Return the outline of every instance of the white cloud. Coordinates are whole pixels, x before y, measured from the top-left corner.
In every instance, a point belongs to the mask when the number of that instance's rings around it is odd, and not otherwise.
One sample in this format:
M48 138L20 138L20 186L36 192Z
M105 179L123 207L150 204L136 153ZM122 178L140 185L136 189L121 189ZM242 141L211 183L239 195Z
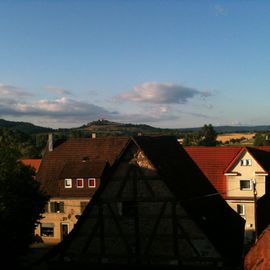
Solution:
M141 85L134 87L131 91L123 93L119 96L120 99L126 101L146 103L159 104L184 104L188 102L188 100L198 95L205 98L211 95L211 92L203 92L193 88L175 84L171 83L146 82Z
M3 84L0 84L0 97L4 97L2 96L9 97L19 97L28 96L32 96L32 94L26 91L24 91L20 88L15 86Z
M117 113L115 112L111 112L99 106L82 101L78 101L64 97L63 98L52 100L40 100L32 102L33 103L21 102L10 99L8 100L9 104L7 104L6 99L0 99L0 114L3 115L22 116L49 117L61 119L76 119L85 120L101 118L101 117L106 118L106 117L110 118ZM12 106L8 106L11 104L12 102Z

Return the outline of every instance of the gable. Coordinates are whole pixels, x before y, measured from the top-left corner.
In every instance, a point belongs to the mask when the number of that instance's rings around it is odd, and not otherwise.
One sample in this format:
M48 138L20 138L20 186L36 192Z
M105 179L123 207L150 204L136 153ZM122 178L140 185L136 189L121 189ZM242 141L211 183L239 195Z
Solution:
M229 166L226 170L225 173L231 173L236 172L242 175L249 175L249 176L254 174L254 172L264 172L264 168L260 165L256 159L250 152L247 148L244 148L235 159Z
M60 260L66 257L75 262L122 264L166 264L177 263L197 265L203 263L209 265L219 263L236 264L240 259L244 228L244 220L229 207L174 138L146 138L132 139L119 159L113 166L107 179L102 183L80 218L74 229L62 244L54 249L57 259Z
M95 264L100 262L114 264L168 264L199 265L212 265L222 261L221 256L205 234L187 212L180 201L170 189L159 174L158 170L153 166L144 153L136 144L131 142L107 181L98 191L79 220L76 230L71 234L72 239L61 252L62 256L76 262Z

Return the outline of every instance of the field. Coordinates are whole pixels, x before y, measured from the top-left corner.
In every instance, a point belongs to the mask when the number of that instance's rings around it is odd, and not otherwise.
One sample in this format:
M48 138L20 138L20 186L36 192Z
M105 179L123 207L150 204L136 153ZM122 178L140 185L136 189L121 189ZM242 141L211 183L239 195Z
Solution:
M243 143L252 143L255 135L255 133L226 133L224 134L219 134L217 138L217 140L222 142L223 143L232 139L238 140L237 139L245 138L245 140L243 140Z

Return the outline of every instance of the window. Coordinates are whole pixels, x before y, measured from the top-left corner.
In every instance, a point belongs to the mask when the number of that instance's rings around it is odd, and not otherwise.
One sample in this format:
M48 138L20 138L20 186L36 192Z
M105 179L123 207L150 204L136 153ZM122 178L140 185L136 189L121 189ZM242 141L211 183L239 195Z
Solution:
M244 214L245 216L245 209L243 204L237 204L237 212L238 214L243 216Z
M46 203L44 207L44 213L48 213L49 211L49 203Z
M84 186L84 179L82 178L78 178L77 180L76 178L77 188L83 188Z
M72 188L72 179L66 179L65 178L64 183L65 188Z
M91 188L95 188L96 186L96 179L94 178L89 178L88 181L88 187Z
M52 223L41 223L40 226L40 230L41 236L46 237L53 237L54 235L54 224Z
M52 213L64 213L64 202L51 202L50 205L50 209Z
M241 166L251 166L252 163L251 159L242 159L241 162Z
M251 180L240 180L240 190L251 190Z

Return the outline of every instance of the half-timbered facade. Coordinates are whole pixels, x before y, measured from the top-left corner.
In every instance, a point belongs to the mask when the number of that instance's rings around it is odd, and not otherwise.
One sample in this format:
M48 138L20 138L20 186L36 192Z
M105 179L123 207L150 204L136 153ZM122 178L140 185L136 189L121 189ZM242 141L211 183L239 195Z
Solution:
M220 195L210 196L218 193L189 156L173 137L142 137L131 138L124 151L96 192L72 231L64 240L47 254L43 263L49 265L87 266L102 265L154 265L211 266L238 265L241 261L244 227L245 221L234 211L227 204Z

